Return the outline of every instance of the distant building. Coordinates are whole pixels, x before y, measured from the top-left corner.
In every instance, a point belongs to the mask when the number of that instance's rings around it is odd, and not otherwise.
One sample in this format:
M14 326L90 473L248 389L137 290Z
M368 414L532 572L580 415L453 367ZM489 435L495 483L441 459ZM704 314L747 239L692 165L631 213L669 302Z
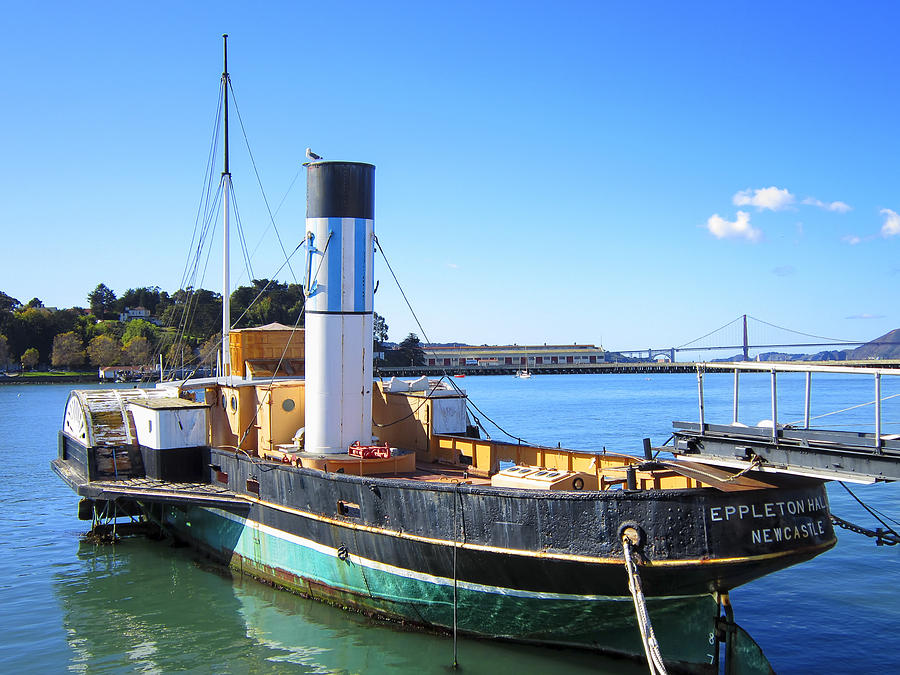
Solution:
M116 366L98 367L98 377L102 381L138 381L150 378L159 370L152 366L136 366L120 365Z
M139 306L140 307L130 308L126 307L124 312L119 315L119 322L128 322L137 319L142 319L154 324L159 325L159 321L151 317L150 310Z
M524 366L593 364L606 362L607 351L593 345L508 345L486 346L423 346L426 365L433 366Z

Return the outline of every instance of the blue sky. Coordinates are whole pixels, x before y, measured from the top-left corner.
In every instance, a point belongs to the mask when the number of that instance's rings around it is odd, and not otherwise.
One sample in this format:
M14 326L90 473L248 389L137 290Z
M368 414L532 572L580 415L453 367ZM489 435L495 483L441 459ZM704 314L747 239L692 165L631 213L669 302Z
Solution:
M895 289L900 279L900 197L897 166L900 69L895 40L900 10L892 3L300 3L51 3L9 5L0 50L3 85L2 227L4 250L0 289L24 302L35 296L51 306L85 305L87 294L101 281L117 291L154 284L173 292L181 279L205 169L221 69L221 33L229 32L229 71L263 186L274 209L295 177L307 146L329 159L363 160L376 165L376 232L425 329L433 341L595 343L612 349L679 346L745 313L798 331L849 339L870 339L900 326ZM241 218L253 256L254 277L269 277L283 265L237 125L232 125L233 171ZM378 258L376 310L387 318L392 340L418 330ZM303 238L306 189L301 175L275 218L289 250ZM217 290L221 273L214 258L202 285ZM233 250L233 279L245 282L239 249Z

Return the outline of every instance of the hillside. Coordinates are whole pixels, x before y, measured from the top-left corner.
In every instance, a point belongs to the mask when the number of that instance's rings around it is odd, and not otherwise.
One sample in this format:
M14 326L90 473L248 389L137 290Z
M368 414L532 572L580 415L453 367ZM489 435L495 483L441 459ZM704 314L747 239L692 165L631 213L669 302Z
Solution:
M848 352L847 359L854 360L858 360L874 358L879 359L900 359L900 329L895 329L884 335L871 341L860 347Z
M900 359L900 329L896 329L857 348L853 349L823 351L815 354L800 354L777 352L768 352L759 354L758 361L833 361L883 359ZM742 361L742 356L738 354L732 357L721 359L715 361Z

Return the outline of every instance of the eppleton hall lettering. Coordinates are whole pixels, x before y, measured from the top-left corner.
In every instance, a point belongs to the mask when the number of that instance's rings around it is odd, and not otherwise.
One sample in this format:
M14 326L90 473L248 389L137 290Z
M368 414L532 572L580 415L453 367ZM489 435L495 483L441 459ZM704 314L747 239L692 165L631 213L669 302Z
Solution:
M814 522L804 523L798 525L759 529L753 530L751 534L752 539L752 543L769 543L787 541L795 539L817 537L825 534L825 529L823 521L819 520Z
M827 510L826 500L822 497L813 497L809 498L785 501L732 505L721 507L710 507L710 517L712 521L719 521L742 520L746 518L774 518L787 515L793 516Z

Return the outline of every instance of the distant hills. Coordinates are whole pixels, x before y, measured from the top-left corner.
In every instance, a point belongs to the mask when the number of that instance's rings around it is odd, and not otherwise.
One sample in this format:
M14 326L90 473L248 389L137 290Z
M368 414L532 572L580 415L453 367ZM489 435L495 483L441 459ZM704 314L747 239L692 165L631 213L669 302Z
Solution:
M834 361L884 359L900 359L900 329L895 329L855 349L834 350L824 351L813 354L793 354L777 352L768 352L759 354L758 361ZM725 359L719 359L716 361L738 361L742 360L741 354Z

